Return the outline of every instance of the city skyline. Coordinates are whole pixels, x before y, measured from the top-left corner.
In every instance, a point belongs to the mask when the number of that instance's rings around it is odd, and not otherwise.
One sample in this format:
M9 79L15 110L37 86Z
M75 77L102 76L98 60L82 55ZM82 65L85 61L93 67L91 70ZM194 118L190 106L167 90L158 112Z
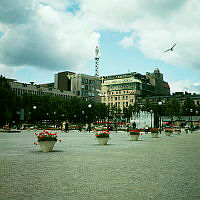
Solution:
M37 83L53 82L54 74L63 71L70 71L92 75L95 74L95 48L98 44L100 50L99 76L119 74L131 72L137 72L143 74L147 72L153 72L155 68L159 68L160 72L163 73L165 81L169 82L171 92L179 91L183 91L200 93L200 83L199 79L200 71L200 67L198 57L200 50L199 46L200 38L198 34L200 30L200 25L198 24L200 3L196 0L186 1L187 0L168 1L164 0L160 1L153 0L151 3L147 0L127 0L125 5L122 0L115 1L73 0L31 0L27 2L19 0L14 1L8 0L2 0L0 5L0 74L9 78L13 78L20 82L27 82L34 81ZM175 44L173 51L164 52Z

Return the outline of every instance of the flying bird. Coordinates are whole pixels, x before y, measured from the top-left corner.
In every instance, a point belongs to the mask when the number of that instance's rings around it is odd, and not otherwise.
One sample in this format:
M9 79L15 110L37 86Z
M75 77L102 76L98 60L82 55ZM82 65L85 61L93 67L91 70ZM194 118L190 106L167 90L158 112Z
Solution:
M164 53L169 51L173 51L174 46L175 48L176 42L171 48L166 50L165 52L164 50Z

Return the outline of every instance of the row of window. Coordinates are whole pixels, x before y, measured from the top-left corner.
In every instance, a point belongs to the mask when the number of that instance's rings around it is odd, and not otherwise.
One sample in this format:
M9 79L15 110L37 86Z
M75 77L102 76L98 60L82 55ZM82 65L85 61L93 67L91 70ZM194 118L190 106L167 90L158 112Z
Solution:
M107 92L108 95L110 95L113 94L111 95L117 94L121 94L130 93L130 91L128 90L126 91L117 91L113 92L115 91L111 92Z
M95 96L95 94L93 92L83 91L82 92L82 96Z
M88 85L81 85L81 88L84 90L90 90L94 91L95 89L95 87L91 85L92 86Z
M65 99L70 97L71 98L73 97L71 96L70 96L63 94L52 93L39 91L29 90L22 89L18 88L12 88L13 91L18 95L22 95L26 93L40 96L43 95L48 95L57 96L64 97Z
M108 96L108 101L116 100L115 101L120 100L123 99L121 100L126 100L124 99L128 100L128 96L119 96L111 97L113 96L109 97Z
M82 78L82 82L81 80L82 84L94 84L95 82L95 80L93 80Z
M114 106L119 107L121 106L121 102L117 102L113 103L108 103L109 108L110 107ZM128 107L130 104L127 102L122 102L123 107Z

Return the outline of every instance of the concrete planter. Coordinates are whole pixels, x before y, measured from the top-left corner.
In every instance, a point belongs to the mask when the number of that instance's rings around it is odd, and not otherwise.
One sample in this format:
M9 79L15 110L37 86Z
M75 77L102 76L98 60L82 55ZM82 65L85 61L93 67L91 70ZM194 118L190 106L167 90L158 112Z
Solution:
M100 145L107 145L109 138L110 137L99 138L98 136L97 139Z
M57 141L38 141L39 144L42 151L44 152L48 152L52 151L54 146Z
M131 136L131 140L134 141L138 141L139 135L140 134L136 135L129 135Z
M158 138L159 133L151 133L152 137L154 138Z

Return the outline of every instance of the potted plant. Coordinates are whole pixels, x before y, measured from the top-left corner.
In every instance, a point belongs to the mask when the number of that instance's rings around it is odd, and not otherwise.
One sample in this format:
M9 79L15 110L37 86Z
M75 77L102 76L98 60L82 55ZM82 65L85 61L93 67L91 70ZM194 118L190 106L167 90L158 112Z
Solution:
M129 130L132 141L138 141L139 136L141 131L140 129L136 129L134 130Z
M48 152L52 151L54 146L57 141L57 133L49 133L48 131L44 130L38 134L36 132L35 134L37 137L38 141L33 144L37 144L35 145L39 144L42 151L44 152ZM59 140L60 142L62 141L60 140Z
M166 136L171 136L173 132L173 128L165 128L165 132Z
M152 137L154 138L158 138L159 130L158 128L152 128L150 129Z
M110 134L109 130L97 130L96 133L96 135L95 135L100 145L107 145L108 141L110 138L109 134Z

